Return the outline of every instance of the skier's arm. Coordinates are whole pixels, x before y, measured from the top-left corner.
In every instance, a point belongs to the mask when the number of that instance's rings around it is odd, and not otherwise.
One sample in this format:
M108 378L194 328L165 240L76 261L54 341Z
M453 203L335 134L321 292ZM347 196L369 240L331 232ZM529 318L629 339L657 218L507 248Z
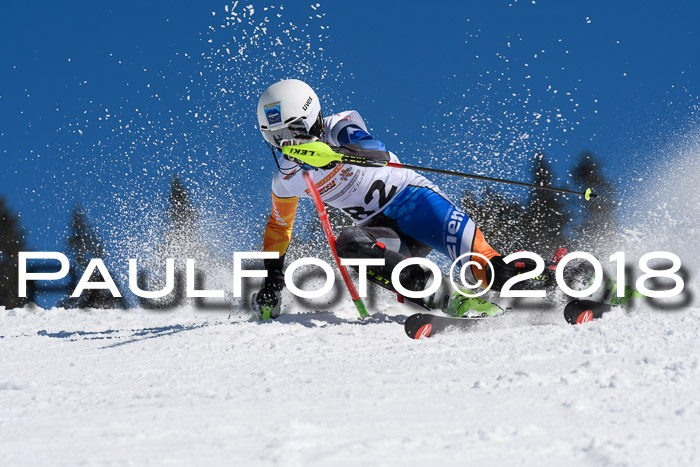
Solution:
M366 150L380 151L385 152L386 150L385 144L376 139L370 134L358 125L350 123L352 124L345 125L338 133L338 141L341 146L354 145Z
M280 259L265 260L265 268L268 272L268 276L265 282L265 286L279 285L280 290L284 280L282 271L284 262L284 256L290 243L293 224L298 202L298 197L281 198L272 193L272 210L265 229L263 245L263 251L268 252L277 251L280 255Z
M337 146L356 145L363 149L367 150L380 151L385 152L386 148L384 144L371 135L364 121L358 112L351 110L334 115L326 119L326 126L329 143ZM366 157L373 158L369 155L362 155Z

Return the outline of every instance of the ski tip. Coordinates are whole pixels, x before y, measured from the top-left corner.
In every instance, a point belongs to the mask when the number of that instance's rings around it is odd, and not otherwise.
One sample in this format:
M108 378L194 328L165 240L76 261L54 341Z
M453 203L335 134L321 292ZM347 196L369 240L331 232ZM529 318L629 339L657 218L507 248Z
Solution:
M418 339L430 337L432 330L432 325L426 318L426 314L418 313L408 317L404 325L404 329L408 337L412 339Z
M609 304L587 300L577 300L572 301L567 304L564 310L564 315L567 322L572 325L583 324L602 317L603 313L610 311L611 307Z
M576 320L576 324L582 324L593 320L593 313L591 309L587 309L579 314Z
M432 326L429 322L420 327L414 336L413 339L418 339L425 338L429 337L432 331Z

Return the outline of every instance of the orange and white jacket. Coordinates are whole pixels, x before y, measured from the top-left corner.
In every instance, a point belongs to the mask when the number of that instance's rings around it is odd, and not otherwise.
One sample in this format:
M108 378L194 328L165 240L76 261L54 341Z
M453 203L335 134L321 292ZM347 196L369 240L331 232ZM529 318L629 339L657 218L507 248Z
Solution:
M429 186L435 190L439 190L432 182L411 170L384 167L380 168L367 168L350 165L339 164L327 170L319 169L312 171L312 176L321 197L325 203L339 209L351 218L357 225L366 222L386 208L406 186ZM263 251L276 251L283 255L287 250L291 237L295 215L299 198L311 197L298 165L285 159L280 159L281 171L276 172L272 181L272 211L266 226L263 247ZM325 133L323 142L336 146L354 141L358 138L369 136L368 129L357 111L347 111L324 118ZM391 152L391 161L398 162L398 158Z

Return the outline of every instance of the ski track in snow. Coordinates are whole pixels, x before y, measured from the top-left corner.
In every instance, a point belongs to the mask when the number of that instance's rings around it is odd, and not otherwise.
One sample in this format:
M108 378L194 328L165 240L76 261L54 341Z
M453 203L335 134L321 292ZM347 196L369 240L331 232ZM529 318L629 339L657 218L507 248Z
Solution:
M257 323L244 317L184 308L169 312L131 311L14 310L0 314L0 456L3 465L206 465L403 465L427 462L568 465L691 465L700 459L699 345L700 321L697 307L676 312L641 310L629 313L611 312L601 320L581 327L565 324L559 311L519 313L481 326L469 333L450 333L419 342L406 338L401 324L409 309L393 305L366 324L355 317L353 309L284 315L279 322Z

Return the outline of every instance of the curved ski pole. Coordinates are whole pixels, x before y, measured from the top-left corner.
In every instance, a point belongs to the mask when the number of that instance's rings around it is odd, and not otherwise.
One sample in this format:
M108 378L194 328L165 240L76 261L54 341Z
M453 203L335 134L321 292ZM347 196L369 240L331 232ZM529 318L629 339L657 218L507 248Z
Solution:
M349 291L353 301L359 313L362 318L369 316L369 314L353 283L345 266L341 265L340 260L337 254L336 247L335 237L332 230L325 207L318 192L308 169L303 169L303 175L310 194L318 211L321 222L331 250L344 281Z

